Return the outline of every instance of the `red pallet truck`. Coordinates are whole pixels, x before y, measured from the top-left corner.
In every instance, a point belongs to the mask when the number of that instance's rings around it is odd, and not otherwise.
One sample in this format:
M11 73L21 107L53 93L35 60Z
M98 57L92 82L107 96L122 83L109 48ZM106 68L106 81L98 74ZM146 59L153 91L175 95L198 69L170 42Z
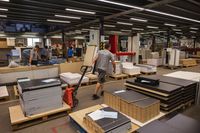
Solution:
M97 50L96 46L92 45L91 45L87 47L87 49L84 59L83 65L80 70L82 73L82 75L78 83L75 88L66 88L63 98L63 99L69 106L73 108L77 106L79 102L79 101L76 97L78 90L83 78L87 72L91 72L93 67L93 59L95 55Z

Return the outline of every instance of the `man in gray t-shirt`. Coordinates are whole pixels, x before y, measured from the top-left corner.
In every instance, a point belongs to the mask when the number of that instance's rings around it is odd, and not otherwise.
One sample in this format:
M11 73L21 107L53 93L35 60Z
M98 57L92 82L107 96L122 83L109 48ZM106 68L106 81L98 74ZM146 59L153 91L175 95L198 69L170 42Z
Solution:
M93 96L94 101L95 100L99 98L98 94L97 96L99 89L101 89L101 95L103 95L103 84L105 81L105 77L107 69L108 69L109 63L111 61L113 66L114 74L115 72L115 63L113 54L109 51L110 49L110 44L106 44L105 46L105 50L103 50L99 51L97 57L95 58L96 64L96 68L98 72L98 81L96 86L95 93Z

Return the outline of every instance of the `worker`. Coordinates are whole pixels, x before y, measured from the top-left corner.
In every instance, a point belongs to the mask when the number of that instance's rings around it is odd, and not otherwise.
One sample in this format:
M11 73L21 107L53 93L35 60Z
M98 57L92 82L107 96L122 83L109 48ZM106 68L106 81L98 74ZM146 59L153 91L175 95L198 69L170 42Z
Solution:
M73 62L73 56L74 52L72 46L70 47L69 48L67 52L68 57L68 61Z
M111 61L113 66L113 70L114 74L116 70L116 65L114 59L114 55L109 51L111 47L110 44L105 44L105 48L104 50L100 50L94 60L95 63L96 61L96 69L98 73L98 81L96 85L95 92L93 95L93 100L99 99L98 93L101 88L101 95L102 97L104 93L103 89L103 85L105 81L106 72L109 66L110 61Z
M39 47L37 44L30 52L29 65L37 65L38 64L38 60L42 58L40 57L39 52Z
M47 46L45 46L41 51L40 55L41 53L41 58L44 62L45 61L49 60L49 50Z

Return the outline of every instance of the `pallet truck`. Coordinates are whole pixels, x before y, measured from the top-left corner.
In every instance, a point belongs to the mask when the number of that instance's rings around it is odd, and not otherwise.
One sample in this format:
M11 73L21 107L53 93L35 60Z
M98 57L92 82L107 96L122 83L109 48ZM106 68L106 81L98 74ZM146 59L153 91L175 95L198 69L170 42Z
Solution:
M78 105L79 101L76 96L78 91L79 87L81 84L83 78L87 72L91 72L93 68L93 58L95 55L97 50L96 46L92 45L91 45L87 47L87 50L84 58L83 67L82 65L80 70L82 73L82 75L78 83L75 88L66 88L63 98L64 101L72 108L76 107Z

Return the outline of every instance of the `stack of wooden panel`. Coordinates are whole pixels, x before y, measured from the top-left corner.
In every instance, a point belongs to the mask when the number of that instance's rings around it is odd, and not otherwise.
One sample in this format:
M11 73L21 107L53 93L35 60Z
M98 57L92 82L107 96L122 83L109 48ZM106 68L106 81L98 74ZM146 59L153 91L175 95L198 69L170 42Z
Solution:
M20 104L25 116L29 116L41 113L62 107L62 92L60 80L56 79L41 79L31 80L25 79L27 80L18 80L18 87L20 95Z
M156 120L142 127L135 132L139 133L199 133L200 131L199 122L194 119L191 118L182 114L179 114L174 117L170 119L165 122L162 122L158 120Z
M197 82L189 80L182 79L171 77L164 76L158 75L151 75L153 76L148 76L148 78L156 79L160 79L160 83L161 82L169 83L175 85L182 86L183 90L182 88L182 95L183 93L182 97L183 103L186 103L190 101L195 101L196 96L196 92L197 86L198 85Z
M84 120L84 122L89 129L94 133L127 133L131 128L131 123L130 119L129 119L125 116L119 112L109 107L105 107L107 108L100 109L100 111L112 113L111 112L117 113L117 117L115 118L109 118L109 116L106 117L103 117L103 114L102 115L103 118L95 119L92 118L90 114L92 113L90 113L85 115Z
M161 109L165 111L170 111L177 107L178 106L182 105L182 86L172 85L172 84L160 82L161 83L157 86L152 86L139 83L135 82L135 79L128 79L125 84L128 89L131 89L146 95L160 100L161 104L160 105Z
M197 61L194 59L182 59L180 60L182 65L186 67L195 66L197 65Z
M114 90L106 91L105 92L104 99L104 103L117 110L141 122L145 122L149 120L159 114L160 110L160 101L152 98L150 98L142 94L138 93L134 91L129 90L118 90L112 89Z

